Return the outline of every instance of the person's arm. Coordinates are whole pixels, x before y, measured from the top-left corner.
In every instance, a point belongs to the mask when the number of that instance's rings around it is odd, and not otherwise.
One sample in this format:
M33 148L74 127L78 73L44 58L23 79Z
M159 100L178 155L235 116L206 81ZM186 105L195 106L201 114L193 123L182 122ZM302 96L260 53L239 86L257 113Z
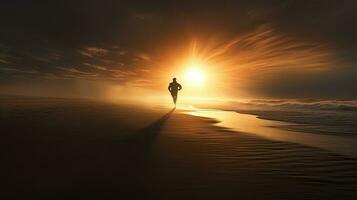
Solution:
M168 89L171 93L171 84L169 84Z
M183 87L179 84L178 83L179 89L180 91L182 88Z

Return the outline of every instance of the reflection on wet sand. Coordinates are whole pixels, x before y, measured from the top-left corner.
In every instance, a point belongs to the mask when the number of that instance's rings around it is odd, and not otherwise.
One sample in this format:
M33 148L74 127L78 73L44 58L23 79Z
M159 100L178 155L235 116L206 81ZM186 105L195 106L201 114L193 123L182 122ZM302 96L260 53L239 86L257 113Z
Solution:
M249 133L261 136L269 139L281 141L285 141L297 143L311 146L321 148L345 155L357 157L357 149L353 148L357 145L357 139L353 138L346 138L342 136L332 135L326 135L310 133L291 131L278 128L284 126L291 124L291 123L270 120L260 119L256 115L242 114L231 111L225 111L209 109L193 109L185 113L195 116L211 118L215 119L219 121L216 125L232 129L236 131L241 132Z

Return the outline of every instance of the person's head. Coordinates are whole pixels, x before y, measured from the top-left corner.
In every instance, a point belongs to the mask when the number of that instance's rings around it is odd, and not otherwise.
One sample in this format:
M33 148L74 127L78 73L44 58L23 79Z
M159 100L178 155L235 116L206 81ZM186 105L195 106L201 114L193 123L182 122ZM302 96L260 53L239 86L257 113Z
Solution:
M173 78L173 82L176 82L176 78Z

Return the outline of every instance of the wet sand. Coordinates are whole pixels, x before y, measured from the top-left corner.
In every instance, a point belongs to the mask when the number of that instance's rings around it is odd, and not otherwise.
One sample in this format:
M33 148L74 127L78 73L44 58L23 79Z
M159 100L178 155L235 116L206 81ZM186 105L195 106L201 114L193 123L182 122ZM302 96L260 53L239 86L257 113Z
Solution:
M215 126L217 121L211 118L199 117L186 114L187 110L178 109L174 110L163 107L146 107L133 104L115 104L57 99L20 99L2 98L1 103L1 124L2 130L1 151L5 152L4 161L2 166L6 182L5 193L8 199L36 198L43 199L239 199L357 199L357 159L327 150L293 142L271 140L257 135Z
M193 109L187 113L192 115L217 119L219 122L215 125L228 128L238 132L243 132L252 134L272 140L291 142L314 147L320 148L350 157L357 158L357 137L347 137L343 134L321 134L314 132L304 132L286 129L289 127L298 125L303 126L302 124L296 124L289 122L277 121L264 119L260 119L257 115L238 113L234 111L227 111L211 109Z

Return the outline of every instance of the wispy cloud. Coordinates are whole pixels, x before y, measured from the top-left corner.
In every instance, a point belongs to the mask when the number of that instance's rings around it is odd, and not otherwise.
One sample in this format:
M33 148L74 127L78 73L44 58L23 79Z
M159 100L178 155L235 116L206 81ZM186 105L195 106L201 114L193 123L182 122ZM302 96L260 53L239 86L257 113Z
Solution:
M36 70L27 70L15 68L11 68L4 67L0 68L1 71L3 71L11 73L29 74L40 74L40 72Z
M124 79L124 78L128 80L133 79L133 78L138 76L138 75L135 71L119 69L112 66L104 66L86 63L83 63L83 65L91 68L95 69L97 74L101 74L103 78L117 78ZM104 72L105 74L102 73Z
M304 42L277 32L276 30L269 26L265 25L258 28L257 30L224 42L219 41L209 43L196 41L191 44L191 54L195 57L197 57L205 62L222 67L221 69L230 72L234 71L246 76L256 75L256 73L269 73L294 70L301 71L318 71L330 69L336 61L334 54L329 47L324 44L308 42Z
M0 63L5 64L10 64L10 62L4 59L1 59L0 57Z
M104 56L110 51L108 50L103 48L93 47L89 47L82 49L78 50L78 54L79 53L84 56L91 57L100 56Z
M148 54L140 53L136 56L142 60L147 61L151 61L151 58Z

